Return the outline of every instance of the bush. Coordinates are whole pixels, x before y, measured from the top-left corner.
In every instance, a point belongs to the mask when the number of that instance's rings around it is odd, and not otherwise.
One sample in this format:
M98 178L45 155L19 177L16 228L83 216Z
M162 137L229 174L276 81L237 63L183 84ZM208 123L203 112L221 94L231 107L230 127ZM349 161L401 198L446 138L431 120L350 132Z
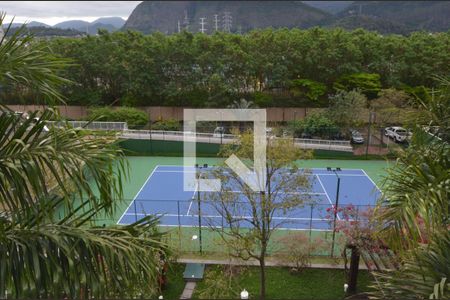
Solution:
M95 108L89 110L88 118L91 120L93 119L98 121L113 122L127 122L129 128L142 128L147 124L149 120L148 115L144 112L135 108L126 107L122 107L115 109L108 107L101 107Z
M173 119L170 119L166 120L161 120L156 122L152 124L152 130L159 130L176 131L180 130L181 127L179 122L177 120Z
M299 121L292 121L288 123L291 132L297 137L317 136L323 138L333 138L339 131L339 129L335 123L322 113L316 113L308 116L304 119Z

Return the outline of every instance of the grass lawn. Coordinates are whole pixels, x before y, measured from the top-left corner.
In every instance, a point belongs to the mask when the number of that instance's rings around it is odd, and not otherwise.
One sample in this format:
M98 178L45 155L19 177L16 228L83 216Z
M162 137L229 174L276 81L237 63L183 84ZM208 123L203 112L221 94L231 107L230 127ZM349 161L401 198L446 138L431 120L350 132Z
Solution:
M267 299L340 299L344 298L343 286L346 281L344 271L331 269L305 269L301 273L291 274L289 268L277 267L267 267L266 294ZM222 266L210 265L205 272L205 279L197 284L194 294L194 298L200 299L209 298L213 295L216 298L227 298L234 297L239 298L239 293L245 288L253 299L258 298L259 288L259 269L255 267L242 268L238 271L234 269L231 280L226 279L229 273ZM358 292L368 291L368 286L372 279L367 271L360 270L358 278Z
M179 298L183 291L185 286L185 282L183 278L183 273L185 268L185 264L180 264L173 263L169 267L167 274L167 285L162 294L163 294L164 299L179 299Z

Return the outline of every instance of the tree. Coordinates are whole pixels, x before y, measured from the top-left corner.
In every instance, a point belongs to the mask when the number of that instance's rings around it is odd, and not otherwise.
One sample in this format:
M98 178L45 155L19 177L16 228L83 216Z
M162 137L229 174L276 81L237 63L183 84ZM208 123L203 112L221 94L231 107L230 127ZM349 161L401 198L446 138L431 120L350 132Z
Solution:
M334 83L333 87L337 90L342 90L349 91L357 89L361 91L365 95L366 95L368 99L372 99L378 96L378 94L381 89L380 74L375 74L359 73L357 74L346 75L341 77Z
M387 299L392 298L412 299L427 298L436 291L435 287L444 278L450 278L449 257L450 240L449 225L450 157L448 139L450 113L449 109L450 87L448 80L441 79L441 88L426 102L422 101L418 111L414 118L416 125L411 143L405 151L401 152L396 164L389 169L389 174L384 185L385 197L380 204L381 211L378 215L379 220L382 225L380 234L401 257L403 264L398 272L382 274L378 274L379 284L375 285L374 297ZM443 138L433 138L422 128L425 124L437 127L442 134ZM448 296L448 284L442 288Z
M383 125L398 123L403 124L406 119L402 116L405 116L405 109L411 105L411 97L405 92L400 90L390 89L384 89L379 92L379 97L370 101L370 106L371 110L377 114L377 122Z
M311 153L294 146L291 140L278 140L270 140L267 148L266 177L265 192L255 192L240 180L239 176L233 172L223 172L222 168L215 171L214 176L221 179L222 187L221 193L205 194L203 206L209 206L223 218L227 228L220 230L217 218L206 218L212 230L218 233L226 244L232 251L231 255L245 260L255 259L259 262L260 270L260 298L264 300L266 286L265 263L270 241L274 232L288 221L280 221L280 217L287 217L292 214L306 202L311 200L303 191L308 190L311 184L306 174L295 165L295 160L309 158ZM228 157L233 154L248 161L253 157L253 135L247 132L239 136L239 141L233 144L224 145L221 151L221 155Z
M366 97L357 90L348 91L338 91L335 95L331 96L329 100L330 104L326 112L327 117L336 123L336 124L345 128L358 124L364 115L363 114L367 105L367 101Z
M317 102L321 96L325 95L327 89L326 85L322 84L322 83L307 79L297 79L292 81L291 92L296 96L306 97L309 100L313 102Z
M47 128L46 121L58 119L58 113L49 108L41 113L32 111L26 119L1 106L0 111L0 263L0 297L6 298L7 293L14 298L115 298L143 294L155 296L158 291L157 283L159 255L168 252L156 227L158 220L151 216L128 226L96 225L96 219L101 216L111 218L122 195L122 180L127 171L127 166L122 152L109 139L93 139L82 131L73 129ZM31 37L22 34L24 27L6 40L0 42L1 63L0 84L32 90L51 99L62 99L57 87L67 81L56 74L66 63L50 55L34 43ZM2 14L0 26L4 18Z

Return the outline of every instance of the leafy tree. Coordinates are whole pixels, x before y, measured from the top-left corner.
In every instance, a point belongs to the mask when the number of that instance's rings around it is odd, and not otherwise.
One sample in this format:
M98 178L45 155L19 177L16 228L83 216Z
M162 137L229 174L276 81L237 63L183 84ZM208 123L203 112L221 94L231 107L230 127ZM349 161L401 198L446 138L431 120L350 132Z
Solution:
M260 299L264 299L266 283L265 262L268 251L269 243L275 230L287 222L274 219L274 215L287 217L307 201L311 201L305 193L291 193L310 187L310 183L307 176L294 165L295 160L310 157L310 153L293 145L291 140L270 140L267 149L266 174L265 192L255 192L240 179L238 175L233 172L223 172L221 168L214 172L215 177L220 179L222 183L222 189L220 193L209 194L205 195L203 202L214 209L222 216L228 229L222 231L217 225L217 219L205 217L212 230L218 233L226 244L231 250L231 255L245 260L254 259L259 262L260 270ZM244 159L247 164L253 157L253 135L247 132L241 135L236 143L224 145L221 151L221 156L228 157L232 154ZM237 187L242 193L234 192ZM292 172L285 172L289 168ZM235 216L247 216L243 218Z
M330 96L329 101L329 106L326 112L328 118L343 128L347 128L354 125L358 123L363 114L367 105L367 98L357 90L348 91L339 91L334 95Z
M412 99L406 92L400 90L390 89L384 89L379 92L379 97L370 101L370 106L371 110L375 112L377 116L377 122L381 124L391 124L398 123L402 124L407 120L402 116L406 115L404 110L410 107Z
M378 74L359 73L357 74L346 75L341 77L334 83L333 87L337 90L342 90L349 91L357 89L358 90L365 95L370 99L377 97L381 89L380 75Z
M291 92L296 96L300 96L307 97L310 101L315 102L317 102L321 96L325 95L327 88L324 84L312 80L304 79L297 79L292 81L292 83Z

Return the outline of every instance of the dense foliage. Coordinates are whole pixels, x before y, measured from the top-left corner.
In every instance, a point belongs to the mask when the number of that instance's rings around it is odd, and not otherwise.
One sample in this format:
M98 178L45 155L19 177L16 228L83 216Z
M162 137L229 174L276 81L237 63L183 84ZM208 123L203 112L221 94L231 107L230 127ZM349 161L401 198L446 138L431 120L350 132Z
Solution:
M242 35L219 32L213 35L193 34L186 32L170 35L158 33L147 35L131 31L110 33L102 32L98 35L75 39L71 38L55 39L49 43L53 53L62 57L73 59L76 64L65 71L64 76L76 83L66 85L63 92L70 104L95 105L113 104L120 105L167 105L202 107L225 107L242 97L262 107L273 106L327 106L327 95L335 93L335 88L347 90L357 87L371 99L382 88L394 87L411 93L435 86L433 75L447 76L450 72L450 33L429 34L424 32L416 32L408 36L390 35L383 36L376 33L362 30L346 31L339 29L312 28L307 30L294 29L258 30ZM19 98L11 95L6 99L10 103L19 101L31 102L30 96Z
M149 119L147 114L143 111L135 108L129 107L122 107L115 109L108 107L99 107L97 108L93 108L89 110L88 119L98 121L121 122L127 122L129 128L140 128L144 126L148 123Z

